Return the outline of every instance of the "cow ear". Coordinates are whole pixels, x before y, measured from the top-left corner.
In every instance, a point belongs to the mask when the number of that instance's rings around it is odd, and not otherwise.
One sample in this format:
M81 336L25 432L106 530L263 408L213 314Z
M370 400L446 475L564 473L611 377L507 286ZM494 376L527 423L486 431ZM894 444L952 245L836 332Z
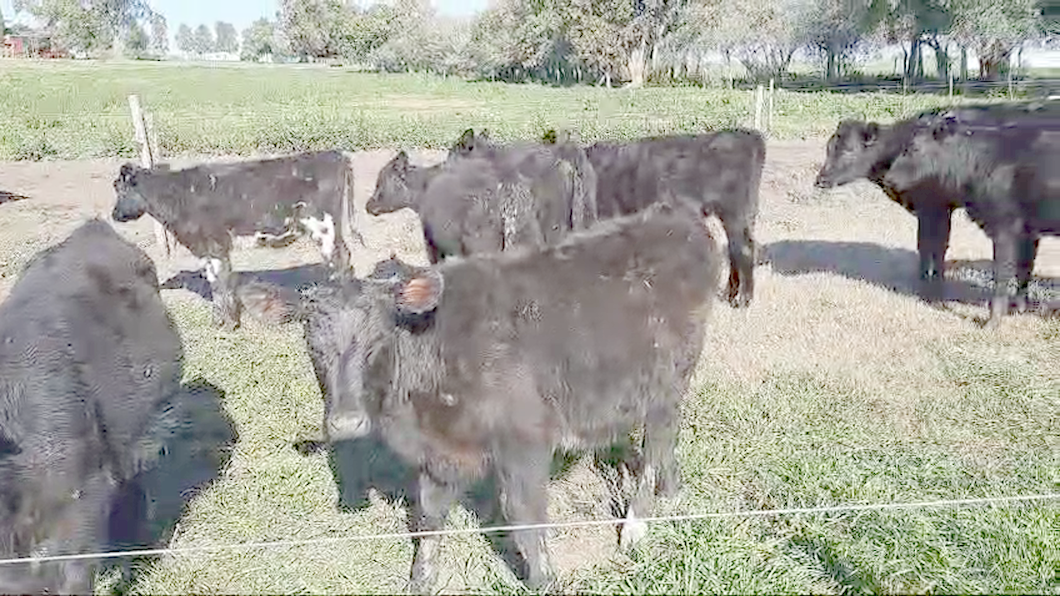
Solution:
M456 143L456 147L465 148L469 146L473 141L475 137L475 134L472 128L467 128L462 134L459 138Z
M404 282L397 290L396 305L399 313L409 315L419 315L427 313L437 308L444 290L444 278L440 273L432 269L426 269Z
M483 141L489 141L490 139L490 134L488 130L489 129L484 129L479 133L478 138Z
M409 162L408 155L405 150L400 150L395 159L396 164L403 169L407 167Z
M879 125L874 122L870 122L865 127L863 131L863 136L866 146L871 146L877 141L879 134Z

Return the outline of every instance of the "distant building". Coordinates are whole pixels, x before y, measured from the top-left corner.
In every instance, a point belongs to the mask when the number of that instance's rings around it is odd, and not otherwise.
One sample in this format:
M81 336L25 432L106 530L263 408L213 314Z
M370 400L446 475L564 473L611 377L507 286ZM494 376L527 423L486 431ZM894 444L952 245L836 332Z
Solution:
M52 33L45 31L33 31L5 35L0 53L3 57L12 58L61 58L68 57L67 52L52 46Z

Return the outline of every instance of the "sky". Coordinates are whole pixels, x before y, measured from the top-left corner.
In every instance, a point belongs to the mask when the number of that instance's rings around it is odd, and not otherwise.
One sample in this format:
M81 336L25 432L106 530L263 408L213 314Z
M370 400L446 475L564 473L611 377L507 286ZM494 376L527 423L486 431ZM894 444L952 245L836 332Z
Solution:
M278 0L148 0L152 7L166 17L171 39L171 48L174 48L172 38L180 23L185 23L193 28L202 22L212 27L217 20L232 23L240 33L255 20L262 17L273 19L278 6ZM438 13L453 16L471 15L486 8L488 0L431 0ZM0 0L0 10L8 22L27 22L24 16L15 17L11 0ZM371 3L360 0L362 4Z

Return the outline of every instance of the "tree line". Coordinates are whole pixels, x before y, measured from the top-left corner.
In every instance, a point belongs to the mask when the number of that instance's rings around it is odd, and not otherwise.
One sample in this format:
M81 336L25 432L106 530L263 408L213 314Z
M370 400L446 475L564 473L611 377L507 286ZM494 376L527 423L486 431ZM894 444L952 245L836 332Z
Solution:
M282 0L275 21L259 20L244 36L244 56L287 54L301 60L340 58L385 71L424 71L508 81L539 81L557 84L674 82L701 78L712 56L744 68L752 80L784 79L798 50L807 50L818 58L824 76L832 82L852 74L860 51L870 46L899 45L904 53L901 68L904 78L914 81L925 78L925 47L933 51L935 72L945 79L953 67L960 78L968 79L968 55L971 50L980 60L979 79L997 80L1008 72L1011 57L1030 41L1048 39L1060 33L1060 3L1055 0L500 0L472 20L445 19L434 12L428 0L395 0L365 8L344 0Z
M1030 41L1056 38L1060 31L1060 3L1056 0L499 0L472 19L455 19L436 14L429 0L391 0L364 7L354 0L281 0L274 19L258 19L241 33L241 45L231 24L218 22L214 27L181 25L176 36L178 49L194 53L240 50L242 59L255 60L265 56L293 60L339 59L381 71L417 71L512 82L537 81L558 84L587 83L609 85L702 81L716 57L729 66L741 65L752 80L784 79L797 51L806 50L818 58L822 74L831 82L855 75L858 54L867 47L896 44L902 48L901 74L908 81L925 78L926 48L930 48L935 72L945 78L954 69L958 78L968 79L968 53L974 52L979 61L979 79L995 80L1007 74L1011 57ZM165 19L142 0L14 0L16 10L25 10L42 19L67 48L90 50L124 45L166 51Z
M217 20L212 31L206 24L199 24L194 30L186 24L180 24L175 35L175 43L178 50L199 55L216 52L233 53L239 50L238 34L233 24Z

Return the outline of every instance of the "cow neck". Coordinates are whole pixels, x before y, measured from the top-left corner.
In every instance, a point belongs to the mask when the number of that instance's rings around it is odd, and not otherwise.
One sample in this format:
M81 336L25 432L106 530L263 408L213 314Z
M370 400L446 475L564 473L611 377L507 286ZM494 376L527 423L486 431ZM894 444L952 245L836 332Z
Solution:
M444 163L431 166L410 168L408 180L410 189L419 197L427 188L430 184L443 170Z
M912 133L913 123L909 122L902 122L891 125L880 127L879 136L881 147L873 164L868 179L881 187L886 188L884 180L891 166L902 152Z

